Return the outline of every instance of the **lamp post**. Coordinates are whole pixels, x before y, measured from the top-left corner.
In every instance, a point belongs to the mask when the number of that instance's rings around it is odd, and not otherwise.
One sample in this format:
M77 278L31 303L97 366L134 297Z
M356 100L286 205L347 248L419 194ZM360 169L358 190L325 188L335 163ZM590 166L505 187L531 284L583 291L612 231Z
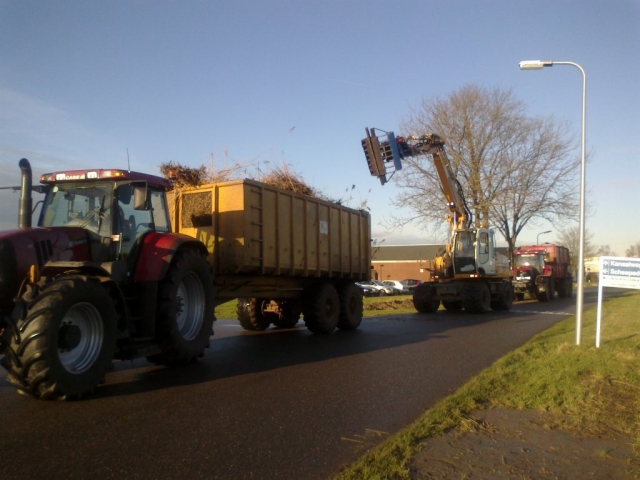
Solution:
M579 238L579 251L577 280L578 284L577 289L576 312L576 345L580 345L583 314L584 261L585 231L585 188L586 164L586 74L583 68L577 63L564 61L553 61L531 60L529 61L522 61L519 65L521 70L536 70L557 65L568 65L576 67L581 71L583 80L582 95L581 162L580 203Z
M538 233L536 243L536 245L539 245L539 236L545 234L551 233L553 231L549 230L547 231L546 231Z

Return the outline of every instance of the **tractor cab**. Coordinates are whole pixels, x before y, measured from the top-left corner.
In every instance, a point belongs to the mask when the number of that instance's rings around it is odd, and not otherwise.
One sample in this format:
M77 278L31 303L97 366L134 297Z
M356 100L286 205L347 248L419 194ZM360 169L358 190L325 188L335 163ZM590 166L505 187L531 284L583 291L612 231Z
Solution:
M56 227L75 227L85 230L89 238L91 260L95 262L107 262L127 259L137 242L149 231L170 232L170 222L167 207L165 193L170 186L169 182L162 178L144 174L115 170L93 170L52 173L43 175L41 181L45 195L38 223L39 227L47 228Z

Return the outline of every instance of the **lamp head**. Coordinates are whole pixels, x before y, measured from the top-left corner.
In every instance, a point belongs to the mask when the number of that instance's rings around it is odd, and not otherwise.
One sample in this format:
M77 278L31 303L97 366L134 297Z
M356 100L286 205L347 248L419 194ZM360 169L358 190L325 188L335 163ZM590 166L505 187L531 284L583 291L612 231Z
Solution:
M541 69L548 66L553 66L553 61L531 60L523 61L519 63L520 70L534 70Z

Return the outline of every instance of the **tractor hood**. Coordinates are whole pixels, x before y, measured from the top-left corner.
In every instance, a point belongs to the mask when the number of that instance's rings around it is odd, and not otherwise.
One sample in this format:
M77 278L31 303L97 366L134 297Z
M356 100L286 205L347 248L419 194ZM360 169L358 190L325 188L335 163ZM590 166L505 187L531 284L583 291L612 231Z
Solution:
M16 296L23 280L27 275L32 265L40 269L49 261L90 261L90 252L87 232L81 228L73 227L41 228L27 228L0 232L0 309L5 310L12 308L13 300Z

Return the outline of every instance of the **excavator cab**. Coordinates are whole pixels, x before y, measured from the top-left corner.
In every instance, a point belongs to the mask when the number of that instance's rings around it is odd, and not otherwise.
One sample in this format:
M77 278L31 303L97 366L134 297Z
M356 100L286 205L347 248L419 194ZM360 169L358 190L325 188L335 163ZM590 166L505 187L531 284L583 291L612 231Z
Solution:
M496 273L495 250L495 240L494 231L487 229L467 229L454 232L453 245L451 254L453 262L454 274L459 275L477 274L484 275L493 275Z

